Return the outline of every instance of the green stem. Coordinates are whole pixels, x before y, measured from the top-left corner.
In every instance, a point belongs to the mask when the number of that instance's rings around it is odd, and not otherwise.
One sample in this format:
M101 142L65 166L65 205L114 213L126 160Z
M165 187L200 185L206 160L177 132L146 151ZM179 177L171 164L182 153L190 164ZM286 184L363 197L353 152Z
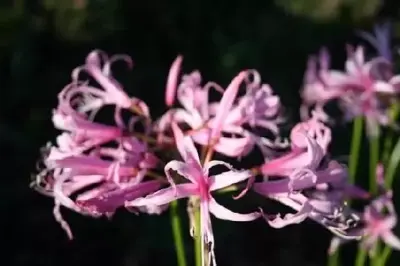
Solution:
M392 249L388 246L386 245L381 254L380 264L377 266L385 266L387 261L389 258L392 252Z
M355 266L364 266L366 265L365 260L366 262L367 255L366 257L367 253L366 250L361 248L360 246L358 249L358 250L355 263Z
M333 254L329 256L328 262L328 266L339 266L340 257L340 253L339 250L340 249L336 250Z
M376 194L377 192L376 171L376 167L379 161L379 137L377 136L371 136L369 139L370 144L369 147L370 151L369 153L370 159L369 180L369 190L372 195Z
M388 163L386 168L385 179L385 184L386 188L391 188L394 178L395 177L397 168L400 162L400 137L394 147Z
M201 219L200 208L199 204L194 204L195 210L194 209L195 229L195 235L194 239L195 243L195 265L198 266L202 266L202 252L203 254L202 246L201 227Z
M170 203L170 215L171 223L173 234L175 246L177 258L178 266L186 266L187 264L185 254L184 242L183 240L182 233L181 218L179 214L179 205L178 200L176 200Z
M386 138L385 136L383 147L382 162L385 166L387 165L390 158L391 150L393 143L393 131L390 130L387 134Z
M379 266L380 264L380 260L381 248L382 244L380 240L378 240L375 247L374 248L374 255L371 259L370 265L371 264L373 266Z
M354 119L353 126L353 130L352 137L350 154L349 163L349 167L350 183L353 184L355 183L357 169L358 163L361 144L363 125L363 118L361 117L357 117Z
M361 144L363 128L363 118L361 117L356 117L353 122L352 138L350 150L349 165L349 171L350 183L353 184L355 183L355 179L357 170L358 163ZM339 248L335 253L330 256L328 260L328 265L331 266L338 266L339 264L340 257Z

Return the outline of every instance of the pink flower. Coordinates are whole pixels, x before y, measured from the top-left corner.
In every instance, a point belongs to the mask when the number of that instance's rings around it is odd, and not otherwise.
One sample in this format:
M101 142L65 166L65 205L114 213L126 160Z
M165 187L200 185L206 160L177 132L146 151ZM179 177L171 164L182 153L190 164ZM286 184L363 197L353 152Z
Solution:
M318 59L312 56L308 59L307 66L304 77L304 85L301 94L303 101L300 111L300 114L303 121L309 119L309 108L314 106L317 111L321 112L325 104L330 101L340 97L343 93L339 88L326 85L329 81L336 78L343 79L342 75L340 73L331 71L330 68L330 56L326 48L321 48Z
M177 97L183 108L172 109L160 118L155 129L161 134L171 127L171 122L183 123L192 128L189 132L195 142L204 146L211 145L216 151L228 156L234 157L246 155L253 148L254 144L262 145L268 143L271 147L273 142L268 142L252 133L244 126L260 127L270 131L275 135L279 134L277 124L283 121L280 115L280 101L267 84L261 84L260 75L254 70L241 72L233 79L225 91L218 85L212 82L208 82L205 86L201 86L201 77L199 72L195 71L188 75L184 75L180 84L176 87L176 82L181 62L181 56L173 62L168 79L166 95L171 103L176 88ZM214 88L222 93L221 102L209 102L209 88ZM239 88L242 82L246 81L247 90L245 95L239 97ZM254 76L253 81L249 81L250 76Z
M114 105L118 108L129 109L138 108L142 114L148 116L149 114L148 107L140 100L136 98L130 98L124 91L122 85L117 82L111 75L111 65L117 61L122 60L128 63L131 68L133 64L129 56L125 55L116 55L110 58L103 52L98 50L94 50L88 55L86 59L85 65L76 68L72 73L73 85L66 87L63 93L64 97L71 100L79 96L79 112L89 112L98 110L105 105ZM91 85L87 80L83 81L78 77L82 71L85 71L98 85L101 89L94 85Z
M315 119L311 119L309 120L298 124L292 129L290 137L292 148L290 152L282 156L265 162L261 167L261 173L266 176L287 176L293 181L288 184L291 186L298 180L305 179L309 179L316 183L316 177L313 172L318 168L324 156L326 155L328 146L331 140L331 134L330 129L320 122Z
M391 26L389 22L386 22L379 25L378 24L374 26L374 34L373 34L366 32L360 32L361 37L362 37L367 41L378 51L379 55L385 58L389 61L392 61L391 42L391 38L390 34Z
M210 262L215 260L214 255L214 237L211 226L210 215L210 211L216 218L234 221L252 221L259 217L258 213L241 214L235 213L218 204L212 196L211 192L245 180L252 174L248 171L239 171L233 170L231 166L224 162L220 161L212 161L206 162L203 167L200 162L199 156L192 140L189 136L184 136L182 132L175 123L173 129L176 142L177 148L184 162L174 160L168 163L165 167L165 173L171 185L171 187L160 190L146 197L127 202L125 206L132 207L137 207L150 205L161 206L175 200L192 196L199 197L200 201L201 225L201 231L202 243L210 246L209 250ZM229 171L217 175L209 176L209 169L218 165L222 165L227 167ZM175 171L180 175L187 179L190 183L175 184L170 173L171 169Z
M331 161L327 167L314 171L315 181L308 179L299 179L290 186L291 180L287 177L274 181L266 181L254 184L253 189L257 192L269 198L277 201L295 210L295 214L287 214L283 217L279 214L275 216L265 214L265 218L270 225L275 228L281 228L288 225L301 223L307 218L314 220L342 238L356 239L360 238L360 234L355 234L352 229L356 226L359 219L357 215L348 208L345 203L345 198L349 197L364 198L370 196L366 192L346 183L348 175L347 171L335 161Z
M223 95L220 103L209 103L209 89L214 88L220 91L224 91L220 86L212 82L207 83L205 86L201 86L201 75L197 70L190 74L182 76L182 80L177 89L177 99L184 108L171 109L158 120L155 130L160 134L159 138L162 139L162 134L171 127L172 122L187 124L191 129L190 133L195 142L205 146L212 145L216 151L232 157L239 156L248 151L253 143L251 136L245 132L240 126L226 124L224 121L229 114L226 109L230 110L239 88L240 82L245 78L244 74L240 74L234 78ZM235 135L235 137L227 137L222 135L222 133L226 134ZM219 106L214 109L210 106ZM177 72L172 72L177 75Z
M61 144L68 149L72 154L78 154L94 147L117 139L123 136L124 132L124 129L119 127L106 125L90 121L85 114L79 113L62 103L60 103L57 109L53 111L53 116L52 118L55 128L68 132L68 137L64 135L62 138L69 143Z
M315 63L312 59L306 73L304 89L302 95L304 103L301 108L302 119L308 118L308 111L311 106L315 105L316 112L325 116L323 108L328 101L337 100L347 120L352 119L357 116L361 116L366 117L368 134L375 136L378 134L378 125L387 125L391 122L387 112L390 106L394 102L395 98L400 92L400 77L392 75L392 63L381 56L366 62L363 49L360 45L355 51L349 48L349 55L345 65L345 72L327 69L327 55L321 56L321 60L320 64L325 66L317 73Z
M119 206L123 206L126 200L130 200L142 196L159 189L160 185L158 181L142 181L149 169L154 168L159 160L152 154L147 152L145 145L132 137L125 137L120 142L119 147L113 148L99 147L86 154L71 156L66 155L62 156L62 152L56 152L56 148L50 147L44 155L43 161L45 165L45 169L37 175L34 185L40 192L53 197L55 202L54 213L56 219L67 233L71 239L72 235L68 225L63 219L60 213L60 207L61 205L80 213L97 217L101 215L111 216ZM78 194L75 200L71 198L71 194Z
M387 245L395 249L400 250L400 239L391 232L397 224L397 215L392 200L392 191L385 191L383 187L383 166L378 164L377 171L377 179L381 189L384 194L373 200L371 204L367 206L361 216L361 226L353 230L363 236L361 246L365 249L369 251L370 256L374 256L375 246L380 238L386 245ZM337 249L339 245L346 242L346 240L334 237L332 240L329 252L332 253Z

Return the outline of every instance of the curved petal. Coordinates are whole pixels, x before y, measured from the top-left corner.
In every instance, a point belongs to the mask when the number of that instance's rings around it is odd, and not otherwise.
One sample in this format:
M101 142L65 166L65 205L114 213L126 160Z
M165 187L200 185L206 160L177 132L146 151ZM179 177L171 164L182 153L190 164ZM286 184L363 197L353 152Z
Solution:
M190 164L195 163L199 166L200 166L200 159L196 148L191 137L189 136L185 136L182 131L178 126L176 123L172 123L172 129L174 134L176 145L176 146L178 150L185 162L190 163ZM193 161L194 158L194 163Z
M193 173L193 169L190 169L188 165L184 163L179 161L174 160L168 163L167 163L165 167L164 166L164 171L166 175L168 181L171 185L172 187L176 187L176 185L170 173L169 174L170 170L176 171L176 172L190 181L195 184L197 184L197 181L194 175L198 173Z
M221 130L225 120L229 113L238 93L240 84L247 77L247 73L243 71L236 76L231 82L224 93L220 102L218 109L214 118L214 126L212 129L210 138L212 142L216 140L220 137Z
M166 88L165 95L165 102L168 107L172 106L175 100L176 88L177 90L178 77L182 62L183 58L180 54L174 61L171 66L169 71Z
M385 244L397 250L400 250L400 239L396 236L390 231L388 231L382 234L381 235L382 240L386 243Z
M252 221L260 217L261 215L260 213L256 212L246 214L242 214L233 212L219 204L212 197L209 201L209 210L216 218L224 220L228 220L237 222L241 222Z
M304 204L303 204L298 212L294 214L288 213L290 214L286 214L282 219L280 214L276 215L271 221L268 217L264 216L269 225L274 228L282 228L288 225L294 224L298 224L304 221L309 215L313 209L313 208L310 204L306 203Z
M160 190L143 198L139 198L131 201L127 201L125 204L126 207L138 207L142 206L151 205L161 206L171 202L175 200L188 197L192 195L196 194L196 185L192 184L180 184L176 185L175 189L171 187Z
M245 180L252 176L252 175L251 171L229 171L213 176L209 177L210 191L214 191L231 185Z

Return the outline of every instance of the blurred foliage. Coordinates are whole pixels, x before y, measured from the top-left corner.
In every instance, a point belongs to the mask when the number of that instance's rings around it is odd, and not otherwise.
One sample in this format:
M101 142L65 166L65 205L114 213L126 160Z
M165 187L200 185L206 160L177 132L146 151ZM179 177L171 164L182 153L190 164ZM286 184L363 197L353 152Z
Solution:
M1 236L6 245L2 265L96 265L100 264L125 265L174 265L175 257L167 214L160 217L138 216L120 210L111 222L104 219L91 219L63 210L66 219L71 223L76 239L70 243L52 216L52 200L37 194L28 188L29 179L39 155L39 148L56 135L51 123L51 111L56 104L58 92L69 82L71 69L83 63L89 50L100 48L109 53L128 53L136 63L132 72L114 71L128 92L147 101L155 116L163 111L163 90L169 66L178 53L184 54L184 71L199 69L206 80L214 80L225 84L242 68L256 68L281 97L290 118L297 120L300 100L298 94L307 57L325 45L331 50L334 67L341 68L345 57L345 44L359 41L354 34L355 29L371 29L373 24L387 18L393 20L396 37L400 35L399 1L357 0L257 0L224 2L212 0L155 0L143 1L121 0L6 0L0 2L0 78L2 102L0 106L0 151L5 159L0 161L3 171L0 177L3 182L0 189L2 193L1 212L6 215L1 228L7 230ZM216 236L217 257L221 265L324 265L330 233L311 222L279 230L271 229L262 221L251 223L235 223L213 220ZM232 202L230 195L220 200L229 207L244 211L261 205L272 212L280 211L283 207L252 195L246 201ZM332 150L334 157L348 153L349 126L339 125L332 134L344 136L335 140ZM191 257L191 238L186 234L187 249ZM346 262L353 260L351 255L344 258ZM392 261L399 258L395 253ZM182 216L186 212L182 206Z
M339 19L349 13L350 13L350 19L358 21L372 18L378 12L382 2L381 0L275 0L276 4L283 7L287 11L296 15L305 17L319 21L330 21Z

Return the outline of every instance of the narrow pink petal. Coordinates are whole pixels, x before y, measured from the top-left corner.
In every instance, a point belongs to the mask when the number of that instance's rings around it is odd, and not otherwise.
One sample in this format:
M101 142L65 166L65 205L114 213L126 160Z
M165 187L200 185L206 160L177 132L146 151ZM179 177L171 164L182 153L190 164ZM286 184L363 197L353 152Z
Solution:
M176 93L178 80L179 72L180 71L183 58L180 54L174 61L171 66L168 76L165 95L165 102L168 107L172 106L175 100L175 95Z
M192 184L178 184L175 188L169 187L158 191L143 198L139 198L125 203L125 207L139 207L149 205L154 205L159 206L167 204L175 200L188 197L196 194L196 185Z
M233 104L238 93L240 84L244 81L247 76L247 72L243 71L237 75L231 82L224 93L221 100L213 122L213 126L211 134L211 141L218 139L220 135L224 122L230 111Z
M247 136L231 138L225 137L220 137L217 142L214 146L215 151L230 157L239 157L248 154L254 146L254 142L252 137L249 135L245 135ZM210 140L210 132L207 128L203 130L196 131L196 133L192 135L194 141L201 145L207 145Z
M109 213L113 213L119 207L124 206L126 201L131 201L139 197L141 197L149 193L153 192L159 188L161 184L157 181L150 181L137 184L121 189L116 188L103 194L93 198L85 200L81 200L79 196L77 199L77 205L81 207L86 211L92 214L96 215L100 215Z
M197 180L195 176L195 175L199 174L199 173L198 169L194 169L190 167L190 165L184 163L179 161L174 160L167 163L167 164L164 169L164 171L169 182L172 186L176 186L170 174L170 170L176 171L178 174L187 179L191 182L195 184L197 184ZM201 171L200 174L202 174Z
M183 132L182 131L178 126L176 123L172 123L172 129L174 134L176 145L178 150L185 162L190 162L194 159L197 164L200 165L200 159L196 148L191 137L189 136L184 136Z
M298 224L304 221L309 215L313 209L311 205L307 203L305 203L298 212L294 214L290 213L286 214L282 219L280 214L276 215L274 219L270 220L269 218L265 217L270 226L274 228L280 228L293 224Z
M215 160L212 161L206 162L204 165L204 169L205 175L209 176L208 175L210 169L216 166L224 166L230 170L234 169L233 168L230 164L223 161Z
M240 222L252 221L260 217L260 213L256 212L246 214L242 214L233 212L219 204L212 197L209 201L209 210L215 217L219 219Z
M393 248L393 249L400 250L400 239L396 236L390 231L386 231L385 233L381 234L381 237L385 244Z
M249 171L228 171L217 175L209 177L210 187L210 191L214 191L231 185L245 180L252 176L252 173Z

